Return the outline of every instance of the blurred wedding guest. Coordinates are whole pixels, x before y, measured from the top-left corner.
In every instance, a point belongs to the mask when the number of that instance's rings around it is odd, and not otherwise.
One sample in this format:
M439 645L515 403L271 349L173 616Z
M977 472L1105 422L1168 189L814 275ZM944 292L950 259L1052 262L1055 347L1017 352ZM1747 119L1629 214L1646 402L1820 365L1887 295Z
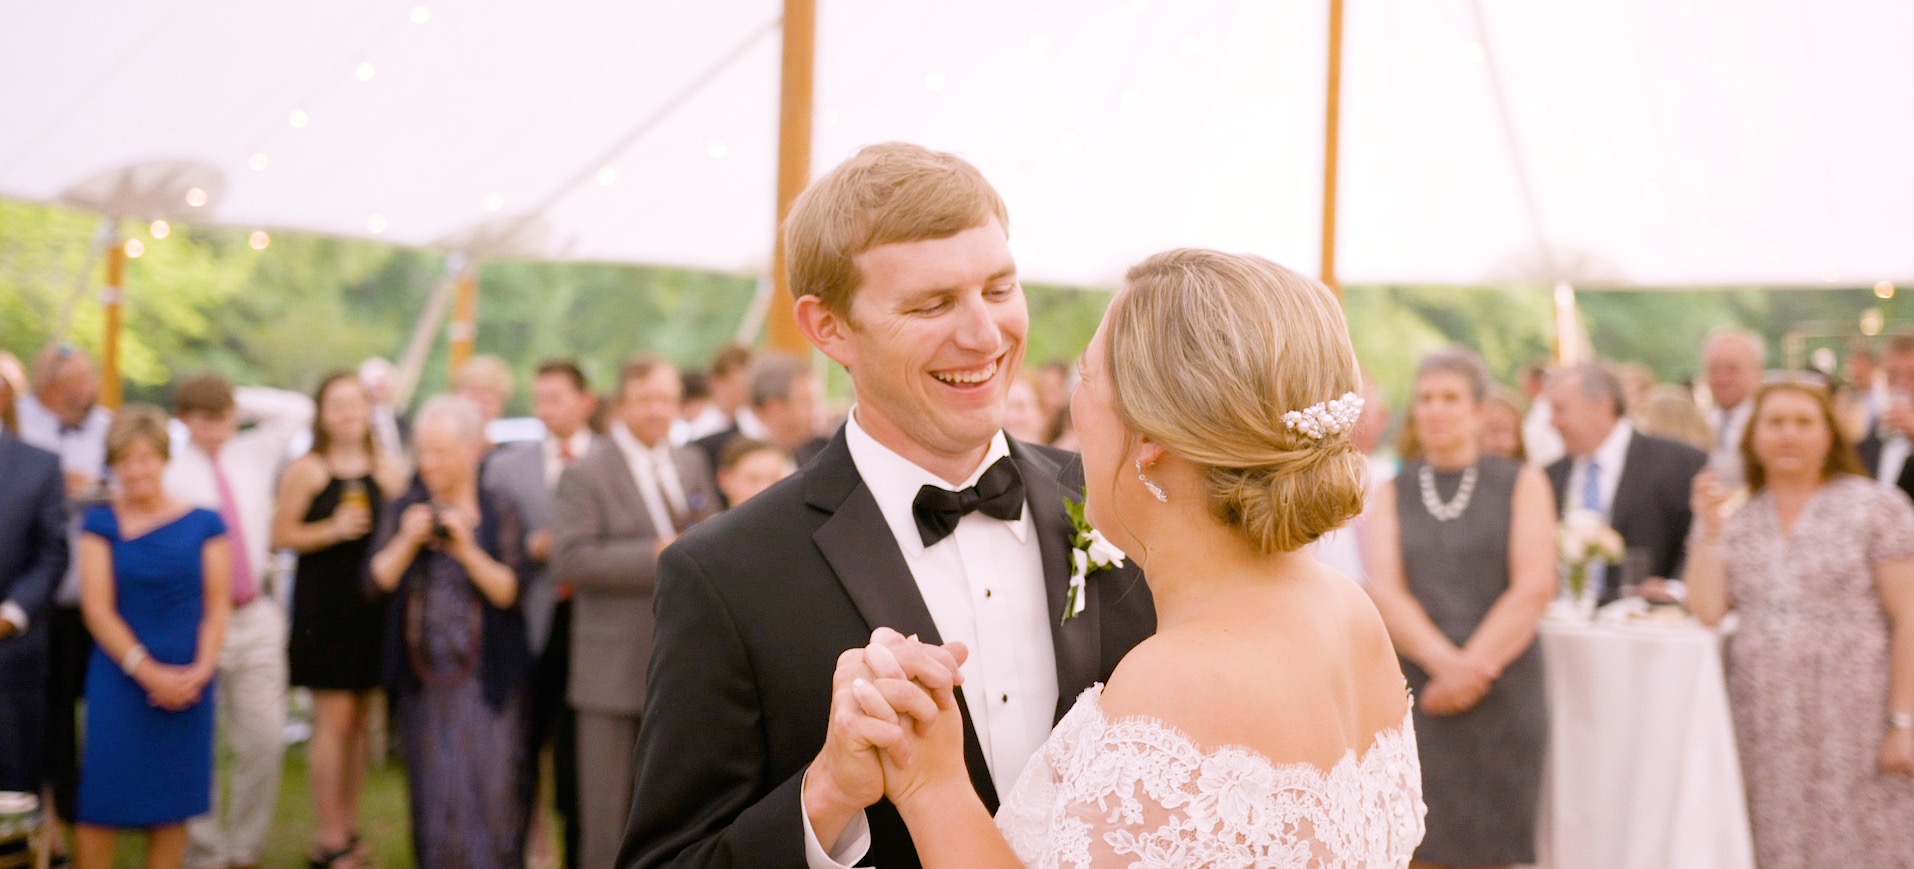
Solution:
M692 420L686 433L688 440L694 441L727 431L738 431L748 436L763 439L764 433L757 428L746 407L749 396L749 373L753 359L752 350L736 344L724 347L714 356L706 380L710 400L704 410Z
M1521 379L1521 392L1529 405L1522 427L1524 450L1528 462L1539 467L1545 467L1563 456L1566 452L1559 433L1553 426L1553 416L1546 392L1547 381L1552 363L1550 359L1543 357L1533 360L1523 368Z
M47 685L50 664L49 619L55 592L66 574L70 556L63 477L56 454L24 443L14 432L11 413L16 388L11 380L0 376L0 410L7 417L0 426L0 500L7 508L0 511L0 734L0 791L39 793L46 777Z
M28 381L25 370L19 359L10 352L0 351L0 427L17 435L19 430L16 406L18 400L29 392Z
M1620 379L1605 364L1587 363L1556 371L1547 389L1555 423L1569 455L1546 467L1560 517L1581 509L1596 513L1622 537L1627 548L1648 551L1653 577L1670 578L1679 576L1691 515L1687 493L1696 474L1709 463L1707 454L1686 444L1638 432L1627 418L1628 408ZM1622 590L1620 565L1594 565L1589 578L1600 589L1599 602L1616 600Z
M552 570L554 493L563 471L588 452L596 437L589 424L599 404L580 366L569 360L551 360L539 365L532 383L532 410L547 431L542 441L507 444L493 453L486 462L487 486L511 499L519 511L526 534L530 577L520 597L533 658L531 724L528 730L528 749L535 758L550 744L557 815L562 823L563 857L568 868L578 866L577 780L574 715L565 698L569 677L573 612L571 586L559 582ZM534 864L550 865L554 856L545 813L534 810L529 847Z
M1036 383L1027 373L1012 379L1005 402L1004 430L1011 437L1024 443L1037 444L1047 443L1049 415L1044 411Z
M369 573L378 587L392 595L387 621L384 667L399 715L410 797L414 858L421 868L519 869L522 865L534 761L525 750L529 656L518 598L526 566L523 524L508 497L480 488L477 471L486 447L481 411L465 398L448 395L429 399L414 420L418 484L389 504L380 519Z
M1047 418L1055 418L1058 412L1066 410L1070 405L1075 376L1072 363L1061 360L1053 359L1042 366L1037 375L1037 383L1040 405Z
M674 444L683 445L692 441L691 433L694 422L704 415L711 406L711 397L709 375L702 371L682 371L681 376L684 393L684 398L678 418L673 424L671 437Z
M787 353L765 352L752 363L749 379L749 412L763 434L752 439L767 441L786 451L801 466L823 449L827 441L818 434L823 385L806 359ZM694 442L704 453L710 467L716 468L726 447L732 440L748 436L733 428Z
M1431 353L1417 367L1408 422L1421 453L1378 490L1370 517L1370 592L1394 640L1416 701L1414 724L1421 757L1428 830L1416 854L1417 866L1503 866L1535 862L1535 829L1548 724L1537 626L1555 591L1555 523L1547 482L1539 469L1481 452L1479 434L1482 405L1490 387L1486 368L1473 353L1458 348Z
M71 545L68 569L57 590L47 623L50 647L48 685L47 774L54 817L61 822L72 823L77 802L78 714L92 642L82 619L77 550L80 512L105 498L103 482L107 432L112 418L111 412L97 405L99 381L91 359L70 345L48 347L35 358L30 393L15 397L17 432L23 442L58 454L68 499L68 534ZM55 851L65 843L56 836Z
M208 373L188 377L175 387L175 414L191 436L171 452L164 479L169 497L216 512L224 521L231 550L231 619L218 662L220 734L231 752L229 800L222 801L220 788L213 791L212 812L189 823L188 865L197 869L258 866L273 817L281 780L287 703L287 624L279 601L267 587L277 477L294 439L306 433L313 420L313 401L297 393L254 387L237 389L223 376Z
M729 443L720 459L716 477L718 486L728 505L733 508L794 473L797 467L790 455L776 445L747 438L738 438Z
M1710 461L1725 484L1738 485L1743 481L1741 442L1752 416L1754 392L1761 383L1766 359L1766 343L1758 333L1744 329L1719 329L1710 334L1703 346L1703 372L1712 402L1708 417L1714 436L1714 445L1710 451Z
M1046 445L1059 449L1074 452L1079 450L1080 444L1074 428L1070 406L1067 404L1055 412L1051 419L1047 432Z
M1343 526L1327 532L1308 545L1307 550L1318 559L1359 583L1368 582L1368 572L1365 542L1369 533L1366 512L1373 503L1373 494L1377 487L1394 476L1395 467L1379 454L1390 416L1387 400L1379 385L1366 370L1361 375L1363 408L1349 436L1352 447L1367 460L1369 502L1365 502L1365 514L1359 514Z
M396 385L394 368L391 362L381 357L372 357L361 363L357 373L371 400L371 426L380 449L384 455L398 457L405 456L405 447L410 435L410 422L406 415L394 406Z
M280 482L271 535L272 547L297 551L288 653L290 684L311 690L313 729L307 756L317 825L308 863L322 867L356 865L367 856L359 844L359 809L367 768L368 715L381 679L385 602L364 585L372 534L385 503L405 486L406 472L395 455L382 448L372 426L372 396L354 372L336 372L324 378L316 391L311 451L291 463Z
M569 700L576 713L581 860L583 869L607 869L614 864L630 812L634 781L633 759L650 657L658 556L681 532L715 512L717 501L712 475L701 450L670 446L669 423L677 414L681 385L675 369L661 358L643 357L627 363L620 374L616 404L607 433L561 476L555 498L553 571L557 579L574 587Z
M514 379L508 364L497 355L483 354L470 357L456 371L452 380L453 392L471 402L480 413L484 424L488 426L502 416L514 392Z
M1687 577L1689 607L1706 623L1716 624L1732 609L1740 623L1727 649L1728 685L1758 865L1766 869L1909 866L1914 821L1914 508L1904 493L1868 479L1841 432L1825 390L1804 384L1770 383L1753 398L1754 419L1743 447L1751 498L1727 516L1727 488L1707 472L1693 486L1696 521Z
M1649 391L1658 384L1658 378L1653 369L1639 362L1624 362L1613 365L1615 372L1622 382L1625 397L1629 407L1640 407Z
M1661 384L1653 387L1647 392L1633 414L1633 422L1640 433L1673 440L1704 451L1714 447L1714 434L1705 415L1688 389L1672 384Z
M88 668L84 762L79 791L78 864L81 869L106 869L114 864L118 829L145 829L148 868L183 866L188 836L181 823L211 810L214 787L214 678L228 624L230 566L236 555L222 517L169 494L164 483L170 452L167 417L155 407L135 405L123 409L110 428L107 458L119 487L111 503L90 508L84 518L79 554L85 617L96 643Z
M1484 398L1481 407L1481 422L1480 445L1484 454L1512 460L1518 463L1526 463L1527 457L1522 435L1524 415L1521 397L1512 390L1499 386L1493 386Z
M1861 338L1849 344L1846 357L1847 373L1847 387L1837 394L1837 409L1845 431L1854 442L1865 439L1874 429L1887 406L1887 387L1881 375L1880 357L1869 339Z
M1884 359L1886 389L1881 413L1875 425L1857 449L1865 472L1879 481L1897 486L1906 493L1914 494L1914 463L1907 460L1914 452L1914 335L1898 335L1889 343Z

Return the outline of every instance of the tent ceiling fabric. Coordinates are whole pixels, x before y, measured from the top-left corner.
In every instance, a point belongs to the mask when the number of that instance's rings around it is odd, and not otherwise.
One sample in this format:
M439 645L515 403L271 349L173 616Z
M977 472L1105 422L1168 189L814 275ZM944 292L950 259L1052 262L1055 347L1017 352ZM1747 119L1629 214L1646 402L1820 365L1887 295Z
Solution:
M236 226L311 230L422 246L475 239L502 252L580 259L761 270L769 260L776 161L778 2L631 0L261 3L241 0L8 4L0 19L0 196L56 202L83 182L135 164L182 160L219 169L225 188L205 219ZM1341 265L1345 282L1510 283L1566 278L1583 285L1856 284L1914 276L1913 78L1902 67L1914 3L1787 0L1629 0L1568 4L1480 0L1492 44L1477 43L1468 0L1363 0L1349 4L1345 53ZM1013 244L1028 279L1109 286L1141 255L1180 243L1253 251L1313 272L1319 236L1325 11L1317 0L979 0L820 0L815 158L819 172L868 142L902 138L965 154L999 186L1011 208ZM1489 87L1487 53L1497 61L1553 255L1540 256ZM610 161L603 153L742 45L738 58Z

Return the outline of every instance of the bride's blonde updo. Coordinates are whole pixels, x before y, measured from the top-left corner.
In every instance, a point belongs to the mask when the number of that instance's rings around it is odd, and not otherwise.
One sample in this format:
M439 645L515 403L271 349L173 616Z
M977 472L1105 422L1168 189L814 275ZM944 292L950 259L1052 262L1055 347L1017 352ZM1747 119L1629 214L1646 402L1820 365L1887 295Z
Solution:
M1177 249L1154 255L1127 272L1125 289L1112 301L1105 327L1114 406L1124 426L1204 469L1209 511L1263 553L1294 551L1361 513L1366 489L1366 460L1352 447L1346 429L1317 437L1286 424L1283 416L1360 391L1358 365L1340 305L1324 285L1264 258L1198 249Z

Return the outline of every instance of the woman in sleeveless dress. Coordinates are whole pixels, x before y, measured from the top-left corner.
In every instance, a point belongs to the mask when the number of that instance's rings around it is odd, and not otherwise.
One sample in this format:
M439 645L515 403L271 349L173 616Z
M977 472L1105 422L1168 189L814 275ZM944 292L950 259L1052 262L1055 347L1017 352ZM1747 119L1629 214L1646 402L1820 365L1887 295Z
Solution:
M314 726L307 757L318 829L308 862L315 867L362 862L364 855L358 846L359 804L368 762L366 743L369 707L380 684L385 607L383 597L372 593L365 575L371 539L387 494L403 483L403 467L376 447L368 392L354 373L336 372L324 378L316 392L312 450L292 463L281 480L273 532L273 546L298 551L288 652L290 684L309 688L313 696Z
M872 746L888 797L903 816L925 867L1074 866L1405 866L1423 829L1419 777L1405 684L1380 617L1357 585L1301 551L1305 544L1361 512L1366 464L1347 439L1361 409L1356 362L1339 305L1322 285L1264 259L1197 250L1158 254L1133 269L1083 357L1073 411L1083 449L1087 520L1142 566L1157 606L1159 633L1124 656L1108 683L1085 691L1020 776L993 824L965 769L961 704L947 685L961 679L962 644L938 650L880 629L869 646L842 659L831 724L852 741ZM910 681L942 664L941 678Z
M1472 352L1454 348L1426 356L1417 372L1402 474L1379 490L1370 528L1371 593L1402 656L1406 674L1419 699L1415 727L1421 751L1424 797L1428 804L1428 833L1417 853L1418 866L1493 866L1533 862L1542 765L1548 725L1537 626L1555 591L1555 521L1550 487L1540 470L1480 452L1479 421L1490 386L1485 367Z
M140 828L147 832L147 867L178 867L184 863L187 819L209 811L214 761L214 676L229 614L230 555L225 526L218 514L167 497L162 482L170 445L165 414L155 407L135 405L120 410L107 435L107 459L120 489L111 503L93 507L83 516L79 546L83 615L95 642L87 673L84 755L78 797L77 865L83 869L105 869L113 865L119 829Z

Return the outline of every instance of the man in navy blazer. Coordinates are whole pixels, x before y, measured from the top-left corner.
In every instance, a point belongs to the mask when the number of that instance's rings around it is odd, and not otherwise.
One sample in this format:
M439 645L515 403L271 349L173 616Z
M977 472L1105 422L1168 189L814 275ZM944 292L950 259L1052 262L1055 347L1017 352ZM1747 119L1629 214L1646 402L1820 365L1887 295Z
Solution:
M0 791L38 792L43 782L47 717L46 684L49 663L48 618L52 598L67 569L69 557L65 512L64 477L56 454L29 445L0 427L0 735Z

